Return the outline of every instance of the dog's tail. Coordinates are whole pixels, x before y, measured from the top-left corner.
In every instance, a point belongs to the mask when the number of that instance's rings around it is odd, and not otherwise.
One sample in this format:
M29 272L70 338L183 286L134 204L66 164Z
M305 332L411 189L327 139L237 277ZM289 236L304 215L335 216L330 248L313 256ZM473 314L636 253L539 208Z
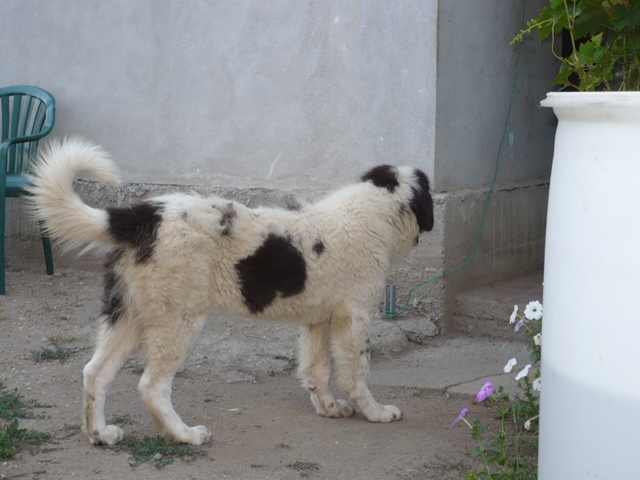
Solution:
M60 141L54 141L41 153L33 170L33 186L28 189L36 218L43 223L46 233L69 248L84 246L88 249L102 243L111 244L113 240L108 231L109 217L107 210L91 207L84 203L74 190L73 186L75 177L80 174L86 174L110 186L118 186L121 182L117 167L100 147L79 139L67 139Z

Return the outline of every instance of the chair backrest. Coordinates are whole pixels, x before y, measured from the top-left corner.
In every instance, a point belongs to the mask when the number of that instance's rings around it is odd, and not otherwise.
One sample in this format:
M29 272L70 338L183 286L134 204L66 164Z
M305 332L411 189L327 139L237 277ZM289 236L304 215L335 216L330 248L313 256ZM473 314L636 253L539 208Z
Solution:
M50 93L37 87L29 86L12 86L0 88L0 116L1 131L0 166L6 160L5 173L26 173L29 169L29 161L35 157L39 139L50 133L55 121L55 99Z

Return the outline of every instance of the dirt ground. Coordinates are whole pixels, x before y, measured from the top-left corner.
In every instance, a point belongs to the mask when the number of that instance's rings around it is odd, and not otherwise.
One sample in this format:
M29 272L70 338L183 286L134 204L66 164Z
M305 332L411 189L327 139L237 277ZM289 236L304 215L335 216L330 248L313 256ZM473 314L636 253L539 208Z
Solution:
M380 386L371 387L379 401L396 404L404 411L404 420L390 424L371 424L359 415L346 419L327 419L317 416L294 374L295 326L211 318L190 355L184 370L175 377L173 403L187 424L206 424L213 432L213 442L197 449L202 454L189 461L179 460L160 469L148 462L133 467L130 454L92 446L80 431L82 367L90 359L96 314L99 310L102 281L100 272L64 269L51 278L35 270L21 271L13 269L8 274L8 295L0 298L0 383L26 397L52 406L35 411L45 418L19 421L21 426L54 434L54 441L32 451L23 450L15 460L0 461L0 478L79 479L285 479L459 479L476 465L470 455L476 446L464 424L450 429L450 423L464 406L470 406L475 417L490 415L482 406L471 406L470 396L446 394L442 391ZM107 400L107 418L138 438L155 435L152 423L136 392L141 366L140 358L130 361L116 379ZM34 362L34 356L57 345L72 355L65 360ZM388 358L380 356L372 359L372 376Z

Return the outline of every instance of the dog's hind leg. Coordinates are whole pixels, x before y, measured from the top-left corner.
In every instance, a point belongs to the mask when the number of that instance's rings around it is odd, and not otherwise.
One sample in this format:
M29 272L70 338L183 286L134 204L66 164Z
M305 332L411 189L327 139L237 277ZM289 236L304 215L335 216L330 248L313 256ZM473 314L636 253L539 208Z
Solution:
M85 366L83 370L84 382L84 414L82 430L93 444L104 444L113 445L122 439L123 435L122 430L114 425L106 425L104 409L106 394L108 389L122 365L137 349L139 345L139 332L124 318L114 325L103 324L98 334L98 339L96 349L91 359Z
M387 423L402 419L402 411L393 405L381 405L375 400L368 387L370 354L368 342L368 334L371 321L367 313L352 313L346 310L333 317L331 324L331 345L334 363L336 367L338 384L348 392L351 400L357 405L369 421Z
M204 426L198 426L190 427L184 423L172 406L171 397L173 378L182 365L188 349L199 332L204 319L199 319L194 323L182 317L169 327L154 327L145 331L145 343L148 349L146 366L138 386L138 390L152 416L155 425L159 432L177 441L195 445L199 445L209 442L212 436L211 432Z
M332 418L352 416L355 410L345 401L335 399L329 385L331 370L331 354L329 346L329 326L328 322L318 324L301 326L299 336L299 357L298 376L301 380L303 386L309 390L311 401L319 415Z

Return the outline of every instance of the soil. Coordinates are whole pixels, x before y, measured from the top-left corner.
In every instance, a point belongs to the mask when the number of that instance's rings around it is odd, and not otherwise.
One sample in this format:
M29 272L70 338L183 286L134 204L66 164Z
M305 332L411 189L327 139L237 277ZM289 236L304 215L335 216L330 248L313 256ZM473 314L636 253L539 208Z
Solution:
M15 459L0 462L0 479L15 478L111 480L115 478L156 479L435 479L442 480L459 479L477 466L470 454L476 447L465 425L449 426L460 410L471 403L469 396L449 394L438 390L373 386L372 391L381 402L392 403L404 410L404 420L390 424L370 424L360 415L345 419L328 419L317 416L304 390L300 388L294 374L296 326L262 323L212 316L190 354L185 367L175 378L173 398L174 406L188 424L204 424L213 431L213 442L196 449L198 455L158 468L150 462L135 465L130 453L91 445L80 431L82 368L91 355L96 315L100 308L102 275L95 271L63 270L50 278L36 270L8 271L8 295L0 298L0 381L10 391L16 389L25 397L52 406L35 410L43 418L20 421L20 426L53 434L55 440L43 446L21 451ZM157 435L136 390L143 360L137 358L129 362L116 379L107 398L107 418L137 438ZM57 348L69 357L47 360L42 354ZM385 366L386 356L372 358L372 373ZM491 415L481 406L472 406L474 417Z

